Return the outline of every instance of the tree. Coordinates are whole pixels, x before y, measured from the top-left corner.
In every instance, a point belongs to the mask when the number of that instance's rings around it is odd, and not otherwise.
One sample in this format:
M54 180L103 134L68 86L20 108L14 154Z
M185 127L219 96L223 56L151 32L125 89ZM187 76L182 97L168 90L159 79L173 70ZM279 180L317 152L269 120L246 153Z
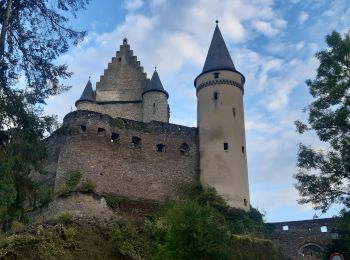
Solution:
M315 131L320 140L327 143L329 145L328 149L318 150L300 143L299 147L297 165L299 170L295 177L297 181L296 187L301 197L299 203L312 203L314 208L323 212L327 211L332 204L339 204L343 205L345 209L349 209L350 205L350 31L343 36L335 31L325 37L328 48L315 54L319 60L320 64L317 70L317 77L313 80L307 80L306 83L314 100L305 110L308 115L307 123L303 123L299 121L295 122L297 130L301 134L308 131Z
M202 205L194 201L176 201L170 204L161 211L156 221L156 226L160 229L162 234L158 254L158 259L229 259L230 251L228 244L230 240L230 233L223 216L216 210L210 206Z
M83 39L86 33L73 30L68 24L70 15L75 18L78 11L85 8L90 0L37 0L33 1L21 0L0 0L0 22L1 26L0 39L0 195L7 194L6 196L0 196L0 226L7 218L22 215L24 205L28 199L35 196L36 188L41 186L34 183L29 176L32 171L39 168L40 161L45 155L45 149L41 140L57 126L55 117L42 114L46 98L66 91L69 87L61 84L60 81L71 76L66 64L57 64L56 59L63 53L67 52L70 46L76 44Z

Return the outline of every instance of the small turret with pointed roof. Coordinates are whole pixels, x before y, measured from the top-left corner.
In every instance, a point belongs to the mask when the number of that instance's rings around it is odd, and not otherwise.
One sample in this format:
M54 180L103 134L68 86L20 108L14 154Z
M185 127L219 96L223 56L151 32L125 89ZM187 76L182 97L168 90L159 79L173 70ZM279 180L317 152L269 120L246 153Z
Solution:
M144 90L142 94L142 97L145 93L154 91L156 92L160 92L164 93L167 97L168 99L169 95L168 92L164 90L164 88L159 77L156 67L155 70L150 81Z
M145 88L142 93L143 103L143 121L148 122L152 121L169 122L169 108L167 100L169 96L167 91L165 91L158 74L156 69L156 67L151 79Z
M80 98L75 102L76 107L78 103L84 101L91 102L95 102L95 93L94 93L90 79L90 76L89 79Z

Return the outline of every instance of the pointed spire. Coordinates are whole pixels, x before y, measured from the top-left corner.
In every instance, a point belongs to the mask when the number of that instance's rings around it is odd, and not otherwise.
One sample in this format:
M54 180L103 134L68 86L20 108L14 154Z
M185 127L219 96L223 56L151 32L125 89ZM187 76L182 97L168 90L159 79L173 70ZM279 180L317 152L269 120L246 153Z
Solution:
M160 92L164 93L167 97L168 99L169 95L168 92L164 90L163 86L160 79L156 69L156 67L155 66L155 70L150 81L144 90L142 94L142 97L145 93L153 91Z
M218 25L218 20L216 20L216 25L212 40L210 45L202 73L215 70L224 69L235 71L235 67L232 60L225 43Z
M95 102L95 93L94 93L90 79L90 76L89 79L81 96L76 102L76 104L81 101L86 101Z

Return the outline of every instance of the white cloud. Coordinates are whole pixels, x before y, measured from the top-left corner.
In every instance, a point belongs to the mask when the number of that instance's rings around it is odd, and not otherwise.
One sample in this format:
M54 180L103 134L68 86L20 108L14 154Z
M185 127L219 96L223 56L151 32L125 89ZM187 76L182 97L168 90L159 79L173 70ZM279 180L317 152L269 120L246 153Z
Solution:
M135 11L142 7L144 3L142 0L125 0L124 2L125 8L129 11Z
M273 28L271 24L271 23L263 21L254 21L253 20L252 25L257 31L266 36L274 36L280 31L276 28Z
M298 20L300 24L304 24L306 20L307 21L309 17L309 14L307 12L303 11L301 12L300 13L298 17Z

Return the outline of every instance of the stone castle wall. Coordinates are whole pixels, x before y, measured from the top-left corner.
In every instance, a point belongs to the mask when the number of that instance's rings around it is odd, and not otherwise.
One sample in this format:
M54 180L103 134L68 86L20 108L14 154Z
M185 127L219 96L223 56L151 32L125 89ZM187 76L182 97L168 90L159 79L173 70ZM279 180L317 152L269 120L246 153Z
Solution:
M143 121L145 122L149 122L153 120L164 122L169 122L169 118L168 105L167 98L165 94L161 92L148 92L144 94L143 99Z
M95 103L91 102L79 102L77 109L80 110L87 110L109 115L114 118L120 117L133 120L139 121L143 121L143 105L142 100L134 102L125 102L121 103L115 102L99 102Z
M319 219L296 221L272 223L269 223L271 230L267 237L280 245L285 256L289 259L318 259L317 252L312 254L307 248L314 249L320 249L320 251L324 251L328 245L332 242L331 233L336 226L336 218L326 218L324 219Z
M144 123L120 118L114 119L107 115L89 111L79 110L69 113L64 119L63 128L69 129L70 134L66 135L65 140L60 149L58 158L55 182L55 190L59 189L64 183L70 173L78 170L82 175L82 179L92 180L97 186L96 193L110 193L132 199L162 201L173 195L179 184L193 182L199 178L198 151L198 138L197 129L172 124L157 122Z

